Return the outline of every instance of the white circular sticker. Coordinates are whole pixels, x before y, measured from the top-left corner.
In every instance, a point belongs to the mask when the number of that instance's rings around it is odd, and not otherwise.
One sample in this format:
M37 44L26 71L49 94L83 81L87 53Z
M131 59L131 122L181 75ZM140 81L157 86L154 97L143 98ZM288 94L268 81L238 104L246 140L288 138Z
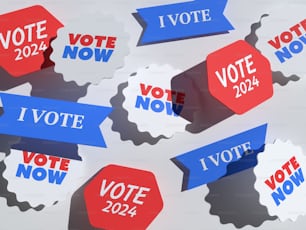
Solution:
M110 17L95 15L95 17L82 17L78 20L73 21L64 27L58 30L57 37L51 44L53 51L50 57L55 63L55 71L63 74L65 80L70 81L75 80L80 86L89 83L98 84L101 79L112 78L115 70L123 66L124 64L124 57L129 53L128 42L128 35L124 30L124 25Z
M284 5L281 5L272 10L268 17L263 18L261 28L257 30L258 40L256 46L270 61L272 70L276 71L280 71L286 75L296 74L300 74L300 72L304 72L305 66L306 51L305 47L306 43L306 18L305 14L306 8L305 4L288 4ZM284 20L284 15L291 15L285 19Z
M83 175L83 162L81 161L43 154L12 149L10 155L6 157L4 161L6 168L3 174L4 178L8 181L8 191L15 193L18 201L20 202L27 201L33 208L39 205L52 206L56 201L60 201L66 199L68 194L73 192L78 187L78 183Z
M290 141L283 142L277 139L274 144L266 144L264 152L258 155L258 165L253 169L256 176L255 189L259 192L260 198L260 203L266 206L270 215L276 215L282 221L289 219L295 221L299 215L306 215L306 206L301 204L306 204L306 184L304 178L306 170L306 157L302 154L302 149L298 146L293 145Z
M157 65L153 64L148 67L139 69L128 81L128 87L123 90L123 92L125 99L123 106L128 112L128 119L132 122L137 124L139 131L144 132L149 132L154 138L162 135L166 137L171 137L176 132L181 132L185 131L185 127L189 122L181 117L179 115L184 106L185 92L181 91L171 90L171 79L182 71L175 69L168 65Z

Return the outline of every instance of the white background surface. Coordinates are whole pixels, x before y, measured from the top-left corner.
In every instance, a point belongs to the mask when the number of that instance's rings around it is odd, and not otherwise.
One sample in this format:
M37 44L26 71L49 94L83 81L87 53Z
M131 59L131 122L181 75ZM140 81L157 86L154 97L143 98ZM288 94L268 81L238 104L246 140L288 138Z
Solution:
M198 229L208 230L212 229L225 230L237 229L232 223L221 224L218 216L210 214L210 204L203 200L209 191L206 185L181 193L182 178L183 174L169 159L183 153L268 122L267 144L273 142L276 138L285 140L290 139L295 145L299 145L306 151L305 133L305 120L306 110L303 102L306 95L306 88L305 71L297 73L302 78L297 82L291 82L284 87L274 84L274 94L272 98L243 115L235 115L200 133L194 134L187 132L176 134L170 139L162 139L155 145L143 144L137 147L130 141L121 141L119 133L112 131L112 122L108 117L101 126L108 148L104 149L86 146L79 146L79 153L85 161L85 171L84 178L79 182L80 186L103 167L111 163L152 171L156 176L164 202L164 207L162 211L152 223L148 229L169 229L173 230ZM274 7L281 7L281 4L289 4L285 1L259 0L253 1L229 0L226 7L225 14L235 29L228 34L176 41L140 47L136 47L142 28L131 14L139 8L178 2L174 1L160 0L129 1L119 0L106 1L100 0L72 0L36 1L2 0L0 4L0 14L36 4L41 4L55 16L65 25L70 20L76 17L86 17L94 12L110 15L123 22L127 31L130 35L129 47L131 52L126 58L124 67L116 72L113 80L104 80L97 86L89 86L87 96L78 102L100 105L110 105L109 101L117 92L117 86L128 79L129 75L139 68L153 63L158 64L169 64L178 69L185 70L203 61L209 53L239 39L243 39L249 34L251 24L258 22L261 15L271 12ZM0 229L7 230L15 229L36 230L63 230L68 229L70 206L70 198L51 207L45 208L41 211L30 210L22 212L16 207L8 207L5 198L0 198L0 212L1 218ZM259 228L265 230L278 229L303 229L306 224L306 217L299 217L296 222L287 221L282 223L278 220L264 222ZM248 179L252 174L252 170L248 170L232 177L242 183L250 183ZM29 95L28 86L21 86L15 93ZM306 4L302 1L290 1L291 4ZM254 229L254 226L246 226L242 229ZM235 214L233 219L240 219L239 215ZM290 17L291 12L283 17ZM231 206L226 208L231 211Z

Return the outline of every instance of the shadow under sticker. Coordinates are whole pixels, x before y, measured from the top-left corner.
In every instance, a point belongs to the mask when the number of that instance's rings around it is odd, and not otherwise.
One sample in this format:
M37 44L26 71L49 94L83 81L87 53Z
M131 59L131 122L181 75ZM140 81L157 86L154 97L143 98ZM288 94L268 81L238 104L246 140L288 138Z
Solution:
M214 182L207 185L209 192L205 199L211 206L210 210L210 214L219 216L221 224L227 224L231 223L235 225L236 228L241 228L247 225L258 227L266 221L269 220L275 220L278 218L275 216L270 216L268 213L267 208L259 203L259 196L258 192L254 188L254 184L256 179L252 169L226 177Z

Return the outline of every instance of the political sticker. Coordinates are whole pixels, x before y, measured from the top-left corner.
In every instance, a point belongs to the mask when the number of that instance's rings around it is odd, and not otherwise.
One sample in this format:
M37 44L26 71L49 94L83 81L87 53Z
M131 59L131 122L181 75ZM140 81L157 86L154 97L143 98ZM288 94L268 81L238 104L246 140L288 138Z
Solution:
M52 206L57 201L65 200L68 194L73 193L76 188L77 190L78 182L83 176L83 162L75 160L33 152L11 149L11 154L5 158L4 162L6 167L5 171L3 173L4 178L8 181L7 190L15 193L18 201L21 202L27 201L33 207L35 207L42 204L46 206Z
M84 190L84 194L87 211L91 225L97 228L110 229L146 229L163 208L163 201L154 174L148 171L115 165L108 165L99 172L87 185Z
M38 5L30 7L7 13L0 16L1 29L0 36L0 65L10 74L14 77L20 77L29 73L40 70L45 59L44 57L44 53L49 46L50 40L55 37L58 29L64 25L44 8Z
M300 205L306 203L306 185L304 177L306 169L306 158L302 151L301 147L294 145L289 141L284 142L280 140L276 140L273 144L267 144L264 152L258 155L258 165L253 169L256 177L255 188L259 193L260 197L260 203L266 206L270 215L276 215L282 221L289 219L294 221L301 215L306 215L306 209L305 205Z
M268 44L272 46L276 50L274 53L280 63L283 63L292 58L294 54L297 54L303 51L304 46L306 43L306 38L304 34L306 31L306 19L302 19L304 20L300 22L296 24L295 24L280 34L275 36L276 37L268 41Z
M199 148L180 155L171 159L184 173L183 180L182 191L191 189L217 180L224 176L235 173L254 166L254 162L252 159L256 158L257 154L263 151L265 143L267 124L265 124L246 131ZM247 156L248 159L243 168L238 167L227 172L227 167L232 163L241 160Z
M57 100L34 97L16 95L3 93L0 93L0 100L2 104L4 112L0 117L0 133L4 134L41 139L78 144L91 145L101 147L106 147L99 125L108 115L113 108Z
M228 0L220 0L216 1L210 0L202 1L204 0L194 0L194 1L171 4L137 9L137 11L134 15L144 30L139 41L139 45L143 45L167 41L190 38L197 36L201 36L224 33L234 29L233 27L223 14L224 9Z
M149 132L154 138L162 135L166 137L171 137L176 132L183 132L186 126L189 122L179 116L179 115L183 108L186 95L184 91L177 91L171 90L171 78L182 71L175 69L168 65L157 65L153 64L148 67L139 69L135 75L135 76L129 78L128 83L128 87L123 90L123 94L125 97L125 101L123 102L123 106L128 112L128 120L136 124L140 132Z
M77 84L82 85L89 83L98 84L101 79L112 78L115 70L123 66L124 62L124 57L129 53L128 42L129 36L124 30L123 24L109 17L103 16L96 14L89 17L82 17L79 19L71 22L58 31L57 37L52 43L53 53L51 54L51 58L55 63L55 71L63 74L65 81L75 81Z
M259 29L257 34L259 38L256 46L270 61L272 69L280 71L286 75L297 74L304 71L306 53L305 49L306 41L306 18L304 13L306 9L305 5L297 4L287 4L281 7L278 7L270 13L268 17L265 18L262 27ZM284 14L291 16L286 20L282 20ZM279 23L281 19L283 23Z
M246 42L242 40L239 40L208 55L207 58L208 84L209 92L217 99L237 114L242 114L246 112L273 96L272 76L269 61L254 48Z

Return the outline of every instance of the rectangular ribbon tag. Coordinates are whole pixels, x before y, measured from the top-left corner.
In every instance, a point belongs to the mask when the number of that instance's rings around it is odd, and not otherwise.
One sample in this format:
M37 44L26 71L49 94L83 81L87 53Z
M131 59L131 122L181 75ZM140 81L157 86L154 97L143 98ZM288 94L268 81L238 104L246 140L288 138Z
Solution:
M228 0L220 0L216 1L210 0L195 0L195 1L172 4L137 9L137 13L133 14L144 29L139 41L139 45L143 45L155 43L201 36L224 33L234 29L233 27L223 14L224 9Z
M1 100L4 112L0 117L0 133L4 134L41 139L63 142L96 146L101 147L106 147L106 145L101 132L99 126L112 110L112 108L64 101L49 99L0 93L0 100Z
M187 190L215 181L223 176L232 174L254 166L254 160L256 162L256 157L258 153L263 151L265 143L267 124L265 124L249 130L224 139L219 141L183 154L171 159L184 173L182 190ZM239 161L241 159L243 165L239 166ZM234 163L236 167L227 167ZM244 162L243 158L249 158Z

